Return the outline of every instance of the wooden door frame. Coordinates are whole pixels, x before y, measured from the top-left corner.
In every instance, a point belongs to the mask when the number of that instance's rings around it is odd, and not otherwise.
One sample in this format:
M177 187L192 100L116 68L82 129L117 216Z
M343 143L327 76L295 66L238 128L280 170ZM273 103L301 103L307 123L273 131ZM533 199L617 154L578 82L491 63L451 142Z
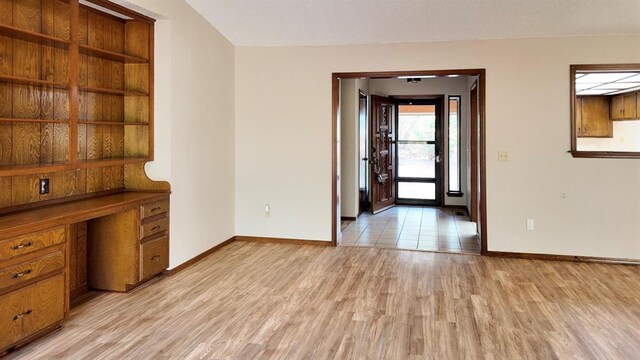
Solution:
M470 135L469 137L470 141L470 155L471 159L477 159L477 151L478 153L477 144L478 130L477 118L479 111L479 102L476 96L471 96L472 92L478 92L478 81L473 83L470 89ZM476 222L478 217L478 198L477 194L478 182L478 167L477 160L475 160L470 162L470 186L472 190L470 194L470 203L469 214L471 222ZM475 112L474 109L474 100L475 102Z
M479 96L478 100L480 149L479 153L480 167L480 207L481 213L480 224L481 254L486 255L488 239L487 222L486 170L486 108L485 104L486 94L486 69L454 69L450 70L431 70L364 72L338 72L332 73L332 145L331 212L332 216L331 223L331 241L333 246L337 246L337 234L338 224L337 217L338 211L337 166L338 162L337 139L337 128L340 105L340 79L367 78L372 79L395 78L402 76L438 76L457 75L478 76Z

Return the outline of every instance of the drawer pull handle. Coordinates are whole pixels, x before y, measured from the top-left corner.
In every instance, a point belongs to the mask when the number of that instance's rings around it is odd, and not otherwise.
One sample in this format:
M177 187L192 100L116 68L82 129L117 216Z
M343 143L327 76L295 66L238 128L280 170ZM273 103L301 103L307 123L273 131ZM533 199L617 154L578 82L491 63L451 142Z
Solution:
M157 207L155 207L151 209L151 211L152 213L157 211L161 210L161 207L159 206Z
M162 227L158 225L159 226L155 226L150 230L153 231L158 230Z
M28 310L20 314L17 314L12 317L12 320L15 321L23 317L32 313L32 311L33 310L29 309Z
M155 260L160 258L160 255L153 255L155 256L151 257L151 260Z
M19 250L24 248L29 247L33 245L33 242L29 241L29 242L18 245L12 247L12 250Z
M18 273L17 273L12 276L13 279L17 279L22 277L31 273L32 271L33 270L29 269L22 272Z

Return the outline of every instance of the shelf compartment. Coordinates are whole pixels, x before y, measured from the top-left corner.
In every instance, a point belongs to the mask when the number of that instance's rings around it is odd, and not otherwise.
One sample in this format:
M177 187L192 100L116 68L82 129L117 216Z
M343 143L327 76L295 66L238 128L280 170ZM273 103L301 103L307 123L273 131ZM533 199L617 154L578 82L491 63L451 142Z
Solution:
M80 92L88 92L105 94L110 95L136 96L148 96L148 93L137 92L124 90L109 89L105 88L89 87L82 86L78 88Z
M82 169L98 167L102 167L117 166L131 164L144 163L150 160L146 157L121 157L119 158L90 159L78 160L77 169Z
M106 50L86 45L80 45L79 48L81 54L97 57L113 61L127 63L149 63L149 60L116 52Z
M63 120L41 119L32 119L10 118L0 118L0 123L42 123L63 124L69 124L69 120Z
M55 88L68 90L70 85L51 81L32 79L7 75L0 75L0 82L13 83L18 84L38 86L47 86Z
M3 24L0 24L0 36L6 36L21 40L38 43L44 45L53 46L58 48L69 49L70 41L51 36L39 33L21 29L11 26Z
M70 167L69 163L46 163L44 164L40 163L38 164L10 165L4 165L0 166L0 176L12 176L27 175L45 173L52 172L56 172L68 170Z
M146 126L150 125L148 123L136 122L122 122L102 121L78 121L78 124L83 125L106 125L127 126Z

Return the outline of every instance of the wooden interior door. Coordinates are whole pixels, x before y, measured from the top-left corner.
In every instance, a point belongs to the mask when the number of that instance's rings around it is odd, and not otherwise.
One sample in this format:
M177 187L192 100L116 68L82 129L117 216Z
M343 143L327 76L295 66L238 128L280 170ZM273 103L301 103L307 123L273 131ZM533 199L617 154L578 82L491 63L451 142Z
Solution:
M395 117L395 106L389 98L375 95L371 95L371 125L370 129L371 139L370 157L371 171L371 207L374 214L394 206L395 204L395 143L394 139Z

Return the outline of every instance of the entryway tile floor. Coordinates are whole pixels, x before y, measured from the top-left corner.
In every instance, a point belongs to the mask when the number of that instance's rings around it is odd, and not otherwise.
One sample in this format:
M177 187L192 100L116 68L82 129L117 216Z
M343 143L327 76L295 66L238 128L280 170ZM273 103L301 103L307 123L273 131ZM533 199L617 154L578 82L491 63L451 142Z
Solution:
M364 213L357 219L343 229L339 246L363 246L453 253L480 254L480 244L476 224L472 222L464 211L451 208L397 206L375 215Z

